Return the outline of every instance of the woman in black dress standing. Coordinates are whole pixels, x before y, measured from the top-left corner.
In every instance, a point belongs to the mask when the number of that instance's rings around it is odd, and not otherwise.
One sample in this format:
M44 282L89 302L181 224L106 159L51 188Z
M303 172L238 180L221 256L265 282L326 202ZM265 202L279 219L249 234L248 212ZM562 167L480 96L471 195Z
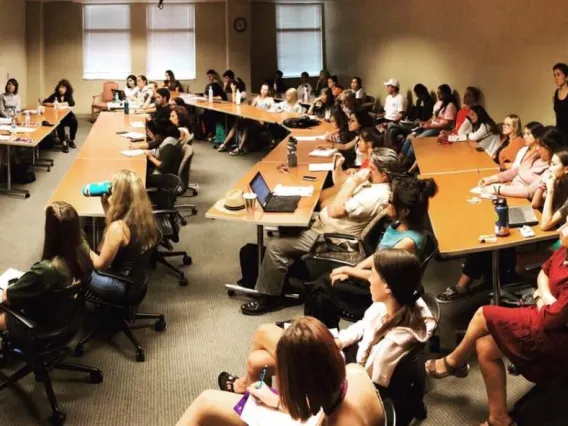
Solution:
M555 92L554 97L554 109L556 117L556 126L564 135L566 140L568 140L568 65L564 63L557 63L553 68L553 74L555 82L558 88Z

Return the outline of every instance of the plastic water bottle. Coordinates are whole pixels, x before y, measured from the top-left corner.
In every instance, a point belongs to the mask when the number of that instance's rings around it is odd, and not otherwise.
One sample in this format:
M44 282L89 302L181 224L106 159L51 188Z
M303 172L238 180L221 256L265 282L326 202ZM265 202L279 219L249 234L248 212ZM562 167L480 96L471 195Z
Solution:
M213 103L213 90L211 85L210 84L208 91L208 99L209 103Z
M509 209L505 198L499 197L494 201L496 217L495 224L495 235L498 237L503 237L509 235Z
M235 101L236 105L240 105L241 103L241 94L238 88L236 91L236 96Z
M288 152L288 166L289 168L293 168L297 167L297 139L291 136L290 136L288 140L287 150Z
M56 110L57 109L59 104L58 97L56 96L54 102L53 101L53 106Z
M118 103L119 101L119 96L118 91L115 91L114 96L114 102Z
M110 195L112 192L112 181L106 181L98 183L85 184L82 189L83 195L87 197L99 197L103 195Z
M24 127L29 128L31 124L30 121L30 115L29 111L26 110L25 112L25 116Z
M11 139L12 141L16 139L17 135L17 130L16 119L14 116L11 121Z
M129 113L129 103L128 99L125 99L124 104L124 112L127 116Z
M309 103L309 94L308 87L306 84L304 87L304 103Z

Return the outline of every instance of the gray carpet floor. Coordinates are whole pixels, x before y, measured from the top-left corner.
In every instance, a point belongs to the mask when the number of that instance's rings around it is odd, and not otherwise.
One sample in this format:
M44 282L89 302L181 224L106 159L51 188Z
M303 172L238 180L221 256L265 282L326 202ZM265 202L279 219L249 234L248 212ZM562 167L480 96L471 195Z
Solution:
M176 248L187 250L195 263L185 269L190 282L189 287L180 287L176 278L161 266L152 272L148 295L142 305L142 311L165 313L168 328L162 333L155 332L151 326L138 328L135 332L146 351L146 363L135 362L133 348L124 336L118 335L109 341L97 340L90 342L82 359L72 360L99 367L104 371L104 382L97 385L85 383L80 375L64 372L53 373L55 391L70 425L173 425L201 391L215 387L218 372L225 370L240 374L244 373L245 361L255 328L263 323L291 318L303 313L300 306L262 317L245 317L238 312L243 299L227 297L223 284L237 281L240 276L238 249L247 242L255 242L255 226L209 220L204 217L205 212L252 164L262 157L259 153L237 158L218 153L207 143L195 142L196 155L193 164L192 181L200 184L199 195L190 199L200 210L182 230L182 241ZM70 154L50 152L41 155L53 157L56 162L51 172L36 170L37 181L27 186L32 195L28 200L0 197L0 272L10 267L25 270L41 255L44 215L43 210L47 201L73 161L77 151L72 149ZM429 416L423 425L451 425L474 424L487 418L486 399L482 378L474 361L470 376L465 379L449 379L432 384L426 398ZM28 377L17 386L0 392L0 425L39 425L50 412L41 384L34 383L33 377ZM453 329L466 326L469 317L484 297L480 297L454 306L444 306L439 330L443 347L451 347L455 341ZM458 261L438 262L432 261L426 274L425 283L428 291L438 292L455 281L461 268ZM507 377L510 405L532 387L527 381L519 377ZM80 120L78 142L79 148L91 128L88 121Z

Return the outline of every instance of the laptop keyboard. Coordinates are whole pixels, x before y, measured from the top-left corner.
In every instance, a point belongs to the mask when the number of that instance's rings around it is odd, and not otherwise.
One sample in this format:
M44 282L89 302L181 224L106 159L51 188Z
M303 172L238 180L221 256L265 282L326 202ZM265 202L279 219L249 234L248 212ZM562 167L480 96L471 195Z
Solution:
M294 211L296 207L299 197L295 196L279 196L275 197L273 196L269 201L266 207L268 210L277 211Z

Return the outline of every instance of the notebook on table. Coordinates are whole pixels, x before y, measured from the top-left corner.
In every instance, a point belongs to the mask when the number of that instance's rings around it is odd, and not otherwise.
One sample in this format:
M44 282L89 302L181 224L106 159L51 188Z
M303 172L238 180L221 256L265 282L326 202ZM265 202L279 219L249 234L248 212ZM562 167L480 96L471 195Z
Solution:
M538 220L531 205L519 207L509 207L509 227L521 227L525 225L529 225L530 226L538 224Z
M290 213L295 211L301 198L300 196L278 196L271 192L265 180L259 171L251 181L250 184L251 189L256 195L259 203L265 212L271 212Z

